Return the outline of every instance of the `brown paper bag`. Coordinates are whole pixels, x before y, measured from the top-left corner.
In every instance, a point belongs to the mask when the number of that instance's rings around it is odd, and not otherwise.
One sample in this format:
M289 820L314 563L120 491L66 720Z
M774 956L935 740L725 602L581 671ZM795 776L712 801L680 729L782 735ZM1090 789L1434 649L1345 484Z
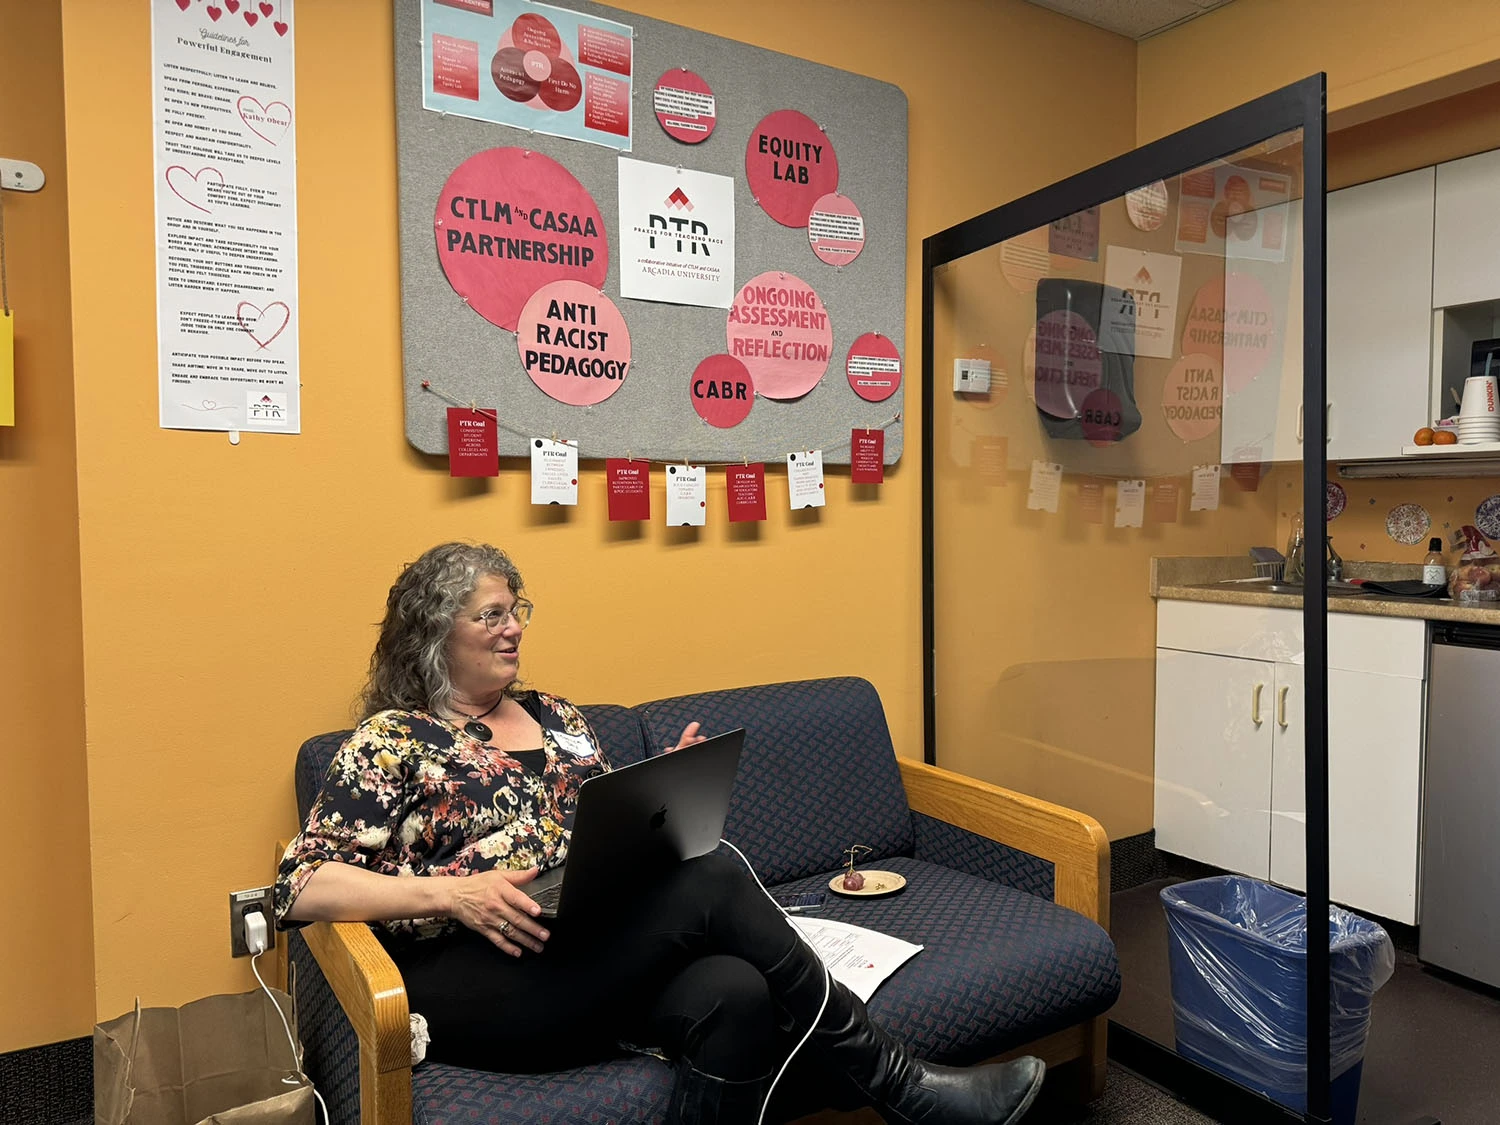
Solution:
M140 1008L94 1028L95 1125L315 1125L313 1089L300 1068L300 1056L295 1059L279 1014L265 993L259 990L242 994L209 996L179 1008ZM296 1036L295 1012L288 994L271 990Z

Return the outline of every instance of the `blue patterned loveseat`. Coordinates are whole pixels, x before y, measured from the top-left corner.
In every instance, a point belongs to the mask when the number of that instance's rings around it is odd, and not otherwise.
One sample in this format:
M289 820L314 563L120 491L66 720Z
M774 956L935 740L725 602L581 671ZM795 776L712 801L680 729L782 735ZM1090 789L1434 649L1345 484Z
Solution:
M873 1014L928 1059L963 1064L1026 1050L1072 1070L1083 1098L1103 1091L1105 1014L1120 993L1116 952L1107 935L1109 849L1102 828L1088 816L895 756L879 697L866 680L842 678L758 686L666 699L632 708L609 705L584 707L613 762L623 765L673 741L687 721L698 720L708 734L744 725L747 737L725 833L749 858L767 885L792 890L820 888L841 865L843 850L856 840L875 849L862 863L904 873L909 886L899 895L877 899L831 898L822 916L858 923L926 946L881 987L868 1006ZM368 927L357 923L312 925L289 935L306 1069L327 1101L334 1125L504 1125L512 1123L655 1125L664 1119L672 1071L653 1057L631 1056L543 1077L495 1074L432 1063L409 1066L408 1008L399 973ZM333 753L347 732L334 732L305 742L295 765L299 811L304 817Z

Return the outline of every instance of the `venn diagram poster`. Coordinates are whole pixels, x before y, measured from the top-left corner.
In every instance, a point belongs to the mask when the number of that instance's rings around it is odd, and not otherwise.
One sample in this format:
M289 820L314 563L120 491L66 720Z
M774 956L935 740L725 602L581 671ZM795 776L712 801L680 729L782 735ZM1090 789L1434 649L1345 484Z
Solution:
M631 151L632 119L633 32L631 26L525 0L422 0L423 106L428 109L609 147L621 151Z
M292 0L231 3L226 0L153 0L153 81L160 425L165 428L300 433L294 71L294 14Z

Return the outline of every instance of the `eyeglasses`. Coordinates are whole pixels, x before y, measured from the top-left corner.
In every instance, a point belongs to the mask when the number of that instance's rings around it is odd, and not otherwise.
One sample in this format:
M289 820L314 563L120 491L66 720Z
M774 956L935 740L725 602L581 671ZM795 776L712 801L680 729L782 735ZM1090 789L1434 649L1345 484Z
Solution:
M509 609L492 608L479 615L474 619L484 623L490 633L499 633L509 620L514 620L523 631L529 625L535 606L527 601L519 600Z

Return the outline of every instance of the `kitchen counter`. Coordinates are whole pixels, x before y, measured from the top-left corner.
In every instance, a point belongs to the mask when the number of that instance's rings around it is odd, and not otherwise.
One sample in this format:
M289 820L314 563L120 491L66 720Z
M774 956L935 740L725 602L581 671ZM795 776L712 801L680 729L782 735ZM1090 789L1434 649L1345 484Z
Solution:
M1152 559L1150 595L1162 599L1296 609L1302 608L1302 596L1258 590L1253 583L1231 584L1235 579L1249 577L1252 569L1248 558L1188 557L1164 557ZM1461 607L1449 599L1403 598L1373 595L1333 595L1328 598L1328 612L1362 615L1446 621L1500 626L1500 604L1495 608ZM1406 564L1353 563L1347 566L1348 577L1392 580L1420 577L1420 567Z

